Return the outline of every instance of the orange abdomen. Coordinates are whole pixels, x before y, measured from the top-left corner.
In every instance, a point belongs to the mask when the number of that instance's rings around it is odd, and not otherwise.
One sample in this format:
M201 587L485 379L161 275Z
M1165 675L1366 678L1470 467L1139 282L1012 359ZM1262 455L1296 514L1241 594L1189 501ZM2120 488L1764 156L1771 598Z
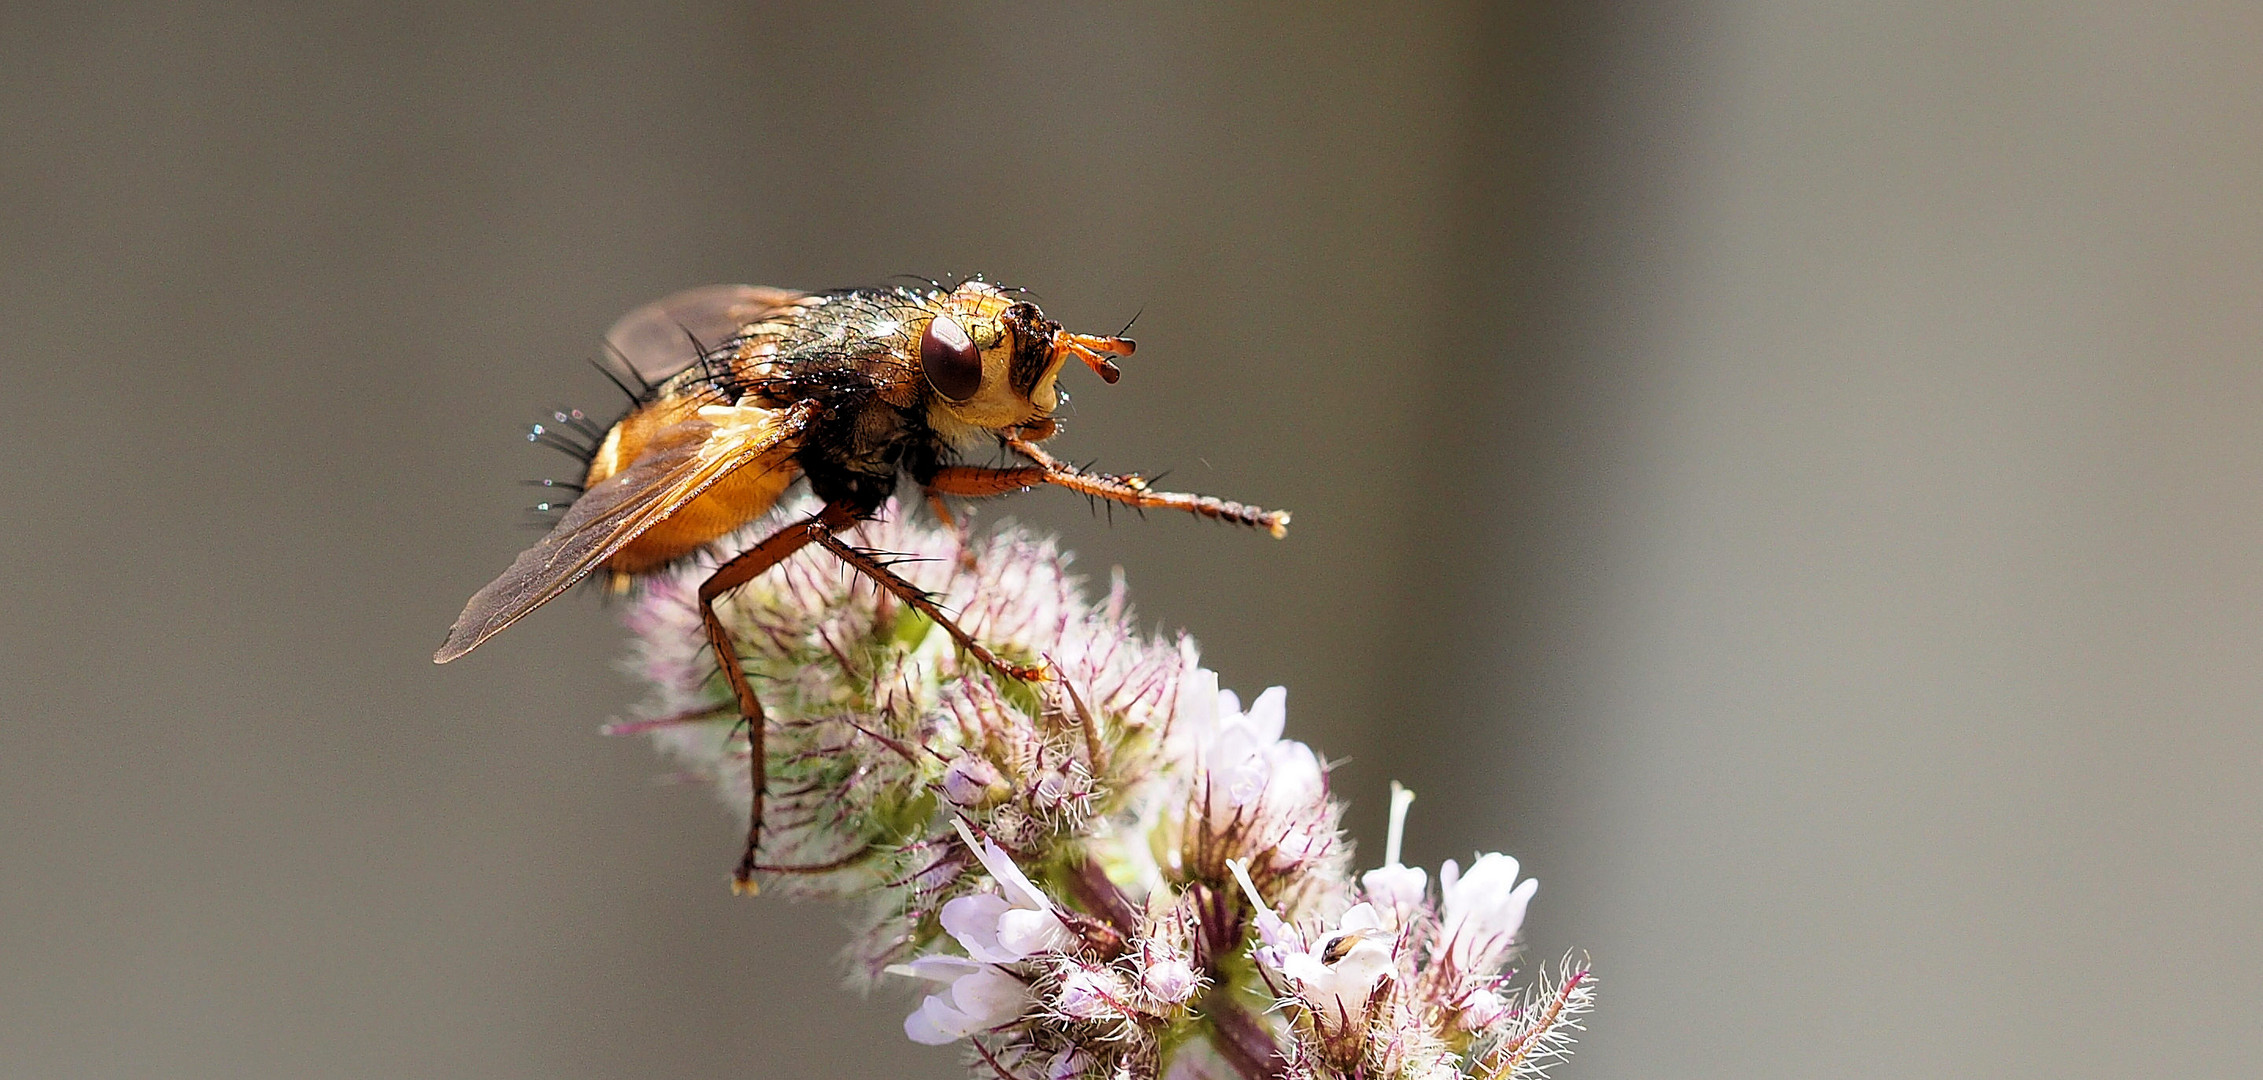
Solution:
M759 461L725 476L701 495L624 546L602 564L607 571L635 575L651 572L694 552L768 512L798 473L789 464L771 468Z
M799 476L788 445L780 445L777 452L755 460L716 481L702 493L614 552L600 566L616 575L639 575L653 572L695 552L770 511L784 491ZM657 403L631 414L614 427L593 460L585 483L590 487L635 461L653 434L686 419L693 407L679 400Z

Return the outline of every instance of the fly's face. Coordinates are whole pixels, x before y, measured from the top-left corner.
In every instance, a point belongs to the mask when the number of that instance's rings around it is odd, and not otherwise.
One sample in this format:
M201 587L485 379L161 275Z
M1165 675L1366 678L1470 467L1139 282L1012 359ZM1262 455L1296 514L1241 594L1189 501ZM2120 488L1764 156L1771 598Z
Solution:
M1058 372L1071 356L1079 357L1108 382L1116 381L1117 370L1107 357L1131 355L1135 344L1127 339L1070 334L1045 317L1035 304L1014 299L987 283L969 282L938 298L935 312L920 331L919 363L930 393L929 421L938 432L972 435L1023 428L1046 418L1059 405Z

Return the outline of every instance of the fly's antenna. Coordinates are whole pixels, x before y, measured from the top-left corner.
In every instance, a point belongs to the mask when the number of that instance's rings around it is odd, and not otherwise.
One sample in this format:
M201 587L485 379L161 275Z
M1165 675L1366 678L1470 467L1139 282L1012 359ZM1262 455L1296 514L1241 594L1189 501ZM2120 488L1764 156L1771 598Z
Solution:
M1139 317L1144 313L1144 304L1142 307L1136 310L1134 315L1114 337L1122 338L1127 336Z

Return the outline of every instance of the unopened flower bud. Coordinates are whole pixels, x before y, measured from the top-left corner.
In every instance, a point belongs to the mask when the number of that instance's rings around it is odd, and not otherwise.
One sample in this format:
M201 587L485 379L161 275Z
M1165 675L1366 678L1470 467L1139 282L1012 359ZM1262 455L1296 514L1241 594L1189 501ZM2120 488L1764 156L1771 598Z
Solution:
M1075 1046L1054 1055L1048 1064L1046 1072L1046 1080L1074 1080L1085 1075L1092 1063L1091 1056Z
M1142 973L1142 981L1147 991L1159 1000L1173 1004L1182 1003L1192 996L1198 984L1198 975L1186 959L1174 951L1158 956Z
M956 805L973 807L989 805L1005 799L1011 792L1002 775L990 762L976 755L962 754L952 760L943 773L940 782L945 798Z
M1120 1017L1123 1012L1120 1004L1125 988L1116 976L1105 970L1079 966L1063 974L1059 993L1053 1004L1062 1015L1079 1020L1098 1020Z
M1065 778L1055 775L1047 775L1038 779L1031 793L1032 800L1037 806L1050 810L1058 810L1081 798L1083 793Z
M1457 1022L1464 1030L1475 1032L1491 1026L1503 1018L1508 1012L1508 1005L1498 994L1490 990L1479 988L1464 994L1456 1003L1457 1011Z

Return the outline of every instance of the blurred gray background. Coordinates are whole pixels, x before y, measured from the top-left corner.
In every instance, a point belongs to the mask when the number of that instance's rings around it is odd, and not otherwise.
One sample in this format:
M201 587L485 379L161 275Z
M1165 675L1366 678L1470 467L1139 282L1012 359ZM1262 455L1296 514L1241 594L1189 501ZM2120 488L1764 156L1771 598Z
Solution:
M1116 388L1077 375L1065 453L1297 512L1286 543L1168 518L1095 522L1080 499L1034 494L988 510L1064 532L1094 576L1123 565L1148 620L1196 632L1230 686L1289 685L1292 730L1336 758L1358 836L1378 838L1388 778L1414 786L1413 858L1508 849L1544 882L1530 927L1539 956L1587 948L1602 972L1602 1006L1566 1077L2263 1075L2263 124L2263 11L2241 4L1178 5L196 4L0 8L0 288L8 508L0 517L0 1075L32 1077L958 1076L954 1055L902 1040L903 999L862 1002L837 986L838 913L727 894L738 826L634 742L595 734L631 700L612 614L586 595L559 602L457 666L426 659L461 602L525 544L518 479L563 472L520 431L553 405L613 406L587 359L616 314L677 287L724 280L816 287L976 271L1034 288L1058 318L1104 331L1139 313L1140 353Z

